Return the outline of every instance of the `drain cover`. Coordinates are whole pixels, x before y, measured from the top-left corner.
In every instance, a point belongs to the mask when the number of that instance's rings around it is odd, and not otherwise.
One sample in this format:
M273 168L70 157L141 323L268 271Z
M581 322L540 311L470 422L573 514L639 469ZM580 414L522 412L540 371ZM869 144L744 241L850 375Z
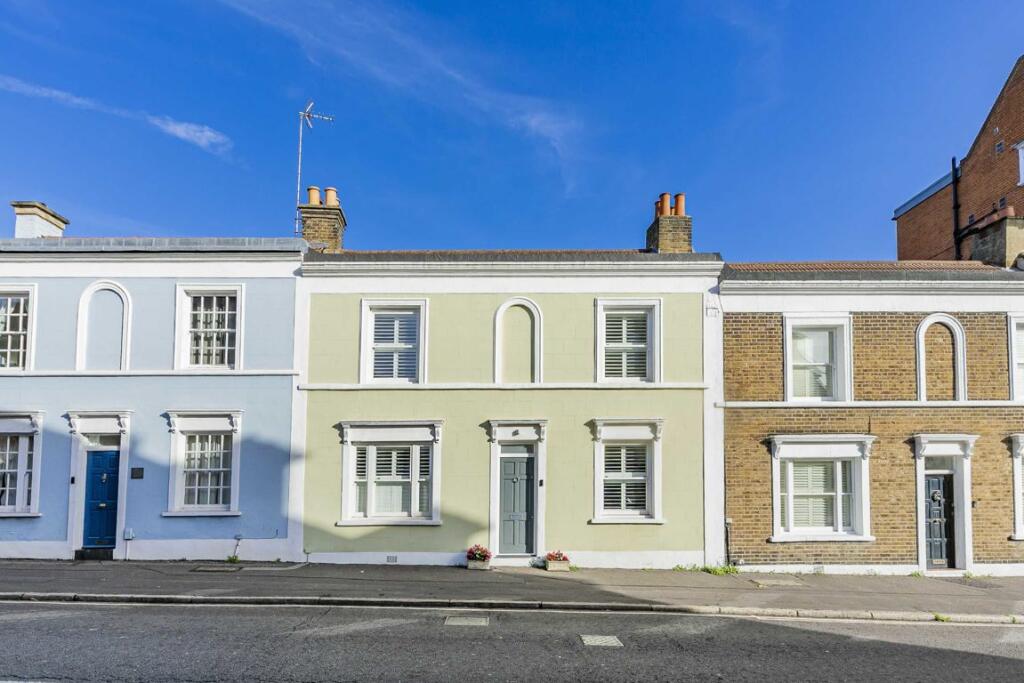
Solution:
M622 643L616 636L610 635L581 635L580 638L585 646L610 647L622 647Z

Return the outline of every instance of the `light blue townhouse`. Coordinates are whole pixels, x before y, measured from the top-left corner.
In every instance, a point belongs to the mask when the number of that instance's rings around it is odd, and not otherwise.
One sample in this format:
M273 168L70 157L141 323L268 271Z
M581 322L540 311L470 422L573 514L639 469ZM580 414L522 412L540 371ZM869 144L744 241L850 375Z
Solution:
M39 202L15 202L15 238L0 240L0 557L150 559L290 559L301 553L301 482L291 477L293 453L293 407L296 396L296 279L306 242L290 238L65 238L66 219Z

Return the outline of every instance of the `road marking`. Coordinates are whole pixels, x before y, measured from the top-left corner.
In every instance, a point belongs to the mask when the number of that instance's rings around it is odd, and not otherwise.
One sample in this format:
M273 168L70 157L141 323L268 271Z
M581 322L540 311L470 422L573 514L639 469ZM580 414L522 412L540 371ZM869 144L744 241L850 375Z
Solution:
M615 635L580 635L581 640L585 646L608 647L623 647L622 643Z
M489 622L489 617L450 616L446 616L444 624L447 626L488 626Z

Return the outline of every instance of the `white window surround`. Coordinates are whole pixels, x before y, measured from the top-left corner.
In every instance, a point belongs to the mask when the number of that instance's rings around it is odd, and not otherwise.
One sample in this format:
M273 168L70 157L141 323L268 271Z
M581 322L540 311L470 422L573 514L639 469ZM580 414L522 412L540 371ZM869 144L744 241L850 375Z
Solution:
M102 280L91 283L83 292L79 301L77 325L75 371L87 370L89 314L90 305L94 294L102 290L110 291L119 296L122 302L122 331L120 371L125 372L129 371L132 315L132 303L130 295L124 287L115 281L107 280Z
M1012 482L1014 517L1014 530L1010 540L1024 541L1024 465L1021 460L1024 456L1024 433L1011 434L1012 450Z
M926 378L927 374L925 340L928 329L934 324L942 324L952 332L954 348L954 393L956 401L967 401L966 370L966 336L962 325L956 318L944 313L933 313L922 320L917 329L916 342L916 355L918 394L918 401L927 401L927 393Z
M0 518L21 518L40 517L39 500L42 447L42 422L44 413L39 411L20 413L0 413L0 434L31 437L32 451L32 468L30 505L0 509ZM19 439L23 448L19 453L19 474L18 479L19 493L16 500L21 501L28 492L24 490L24 484L27 461L27 440Z
M360 384L427 384L428 328L429 330L428 313L429 308L427 299L362 299L361 304L360 329L360 345L359 380ZM404 379L374 379L373 374L373 323L375 310L390 309L414 309L418 311L417 377L414 383Z
M442 434L443 420L413 420L409 421L378 421L342 422L337 425L341 432L342 446L341 517L335 526L440 526L442 522L440 513L442 462ZM356 446L364 444L384 444L388 443L416 445L429 444L431 448L431 510L428 516L388 517L358 516L355 488L352 484L355 478L356 458Z
M34 370L35 344L38 315L38 297L36 284L10 284L0 283L0 296L9 295L17 296L22 295L28 297L28 325L26 345L26 358L22 367L8 368L0 368L0 374L14 374Z
M546 490L544 483L546 472L547 421L543 419L496 419L488 421L489 458L490 462L489 547L495 554L499 565L502 557L514 558L519 556L502 556L497 553L500 547L500 487L502 446L513 444L534 445L534 556L543 556L547 549L545 544Z
M594 514L589 524L664 524L662 489L662 438L664 422L663 418L596 418L592 421L594 442L593 459L593 490ZM603 501L604 466L604 444L647 443L649 450L648 489L648 509L646 514L609 514L604 510Z
M784 385L786 402L814 402L853 401L852 328L852 317L847 313L813 314L785 313L784 318ZM834 376L833 380L834 396L830 398L798 397L794 396L793 365L793 338L794 328L832 328L836 330L833 352L834 362Z
M504 359L503 354L504 335L503 322L504 314L511 308L517 306L525 308L530 314L532 321L532 383L541 383L543 379L543 320L540 308L534 301L526 297L518 296L509 299L502 303L495 312L494 325L494 355L493 378L495 384L502 384L503 364Z
M243 369L244 357L245 319L245 284L219 284L203 283L195 284L179 283L176 288L176 299L174 369L198 373L219 373L239 371ZM235 362L233 367L192 365L190 361L191 340L190 335L190 321L191 309L190 300L192 295L205 296L219 295L236 296L236 303Z
M1017 367L1024 365L1024 358L1017 351L1020 344L1024 343L1024 339L1018 339L1019 335L1017 329L1019 325L1024 325L1024 312L1012 312L1007 315L1008 337L1008 351L1010 362L1009 374L1010 394L1011 401L1024 401L1024 386L1018 379Z
M161 515L167 517L228 516L239 516L240 464L242 410L210 411L168 410L167 414L171 434L168 509ZM230 503L226 505L188 505L184 504L185 492L184 470L187 442L187 437L192 434L205 434L224 433L231 435L231 464Z
M974 563L973 554L972 488L971 458L978 435L967 434L914 434L916 469L916 509L918 544L918 566L921 571L927 571L926 523L924 511L926 458L938 456L953 456L955 528L955 569L971 571Z
M662 383L662 298L597 298L595 302L596 329L595 334L595 381L602 383L626 384L649 383ZM618 310L636 310L638 309L647 310L649 315L648 340L648 377L640 379L605 378L605 334L606 314Z
M876 540L871 534L869 457L876 437L862 434L793 434L789 435L772 435L770 439L772 459L772 536L769 540L774 543L791 542L834 542L838 541L859 542L868 542ZM782 460L812 460L851 461L852 492L851 515L852 529L847 531L838 530L806 533L798 531L786 531L782 518L781 494L784 484L789 491L788 483L782 482ZM837 522L841 519L841 509L834 509Z

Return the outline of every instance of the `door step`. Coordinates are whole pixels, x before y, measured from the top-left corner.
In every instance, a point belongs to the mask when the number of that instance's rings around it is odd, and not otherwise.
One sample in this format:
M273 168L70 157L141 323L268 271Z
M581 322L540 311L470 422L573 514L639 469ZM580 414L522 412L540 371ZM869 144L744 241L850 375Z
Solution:
M74 558L76 560L113 560L113 548L83 548L75 551Z

